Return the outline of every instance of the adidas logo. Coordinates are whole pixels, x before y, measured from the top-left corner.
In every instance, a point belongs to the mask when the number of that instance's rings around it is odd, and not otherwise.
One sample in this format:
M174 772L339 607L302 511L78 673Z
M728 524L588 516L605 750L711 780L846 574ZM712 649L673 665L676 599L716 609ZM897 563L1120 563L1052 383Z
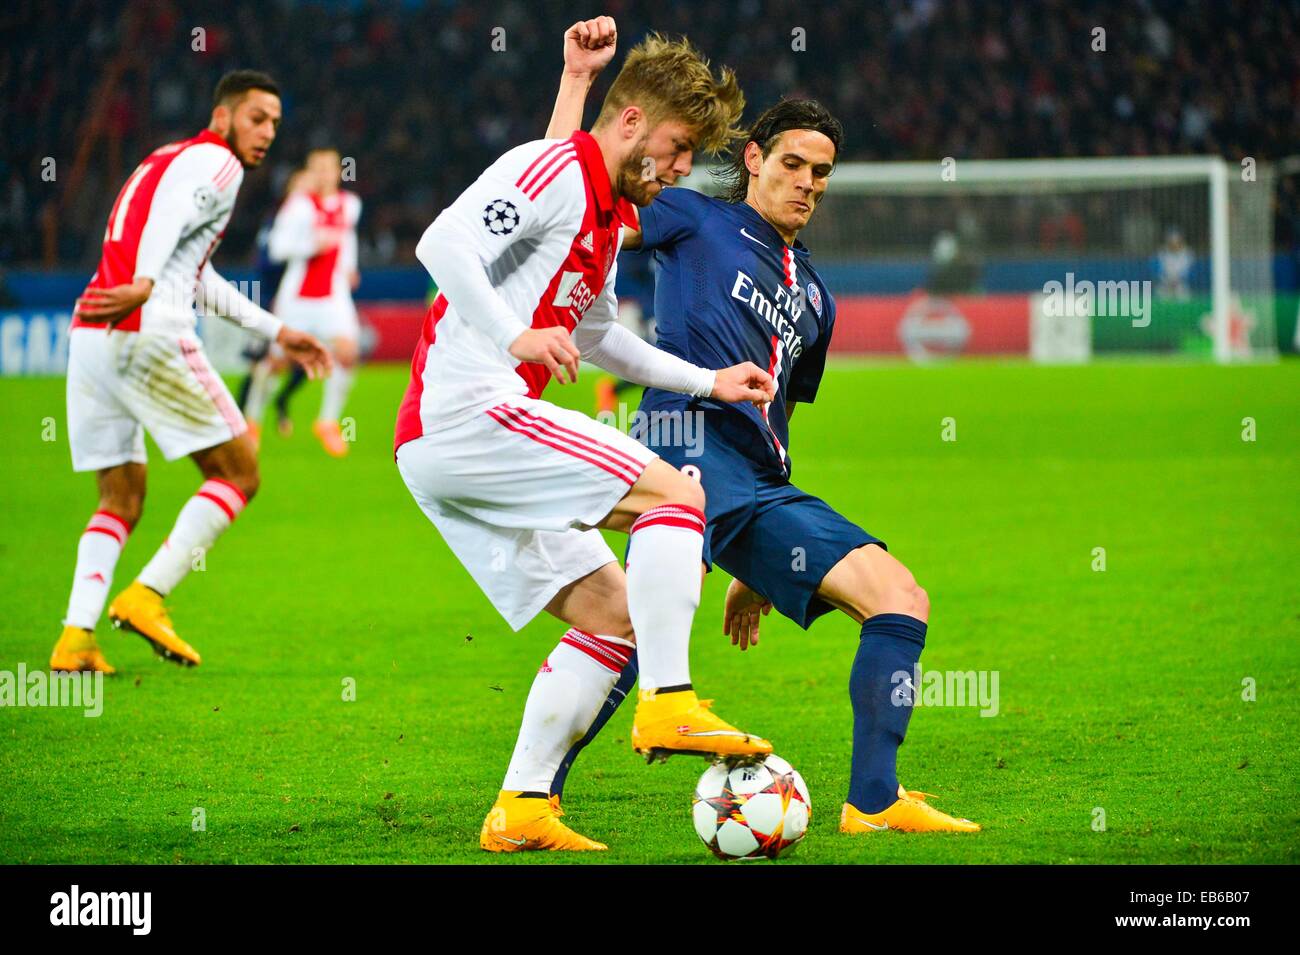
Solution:
M589 231L580 238L579 243L582 247L589 252L594 251L593 233Z

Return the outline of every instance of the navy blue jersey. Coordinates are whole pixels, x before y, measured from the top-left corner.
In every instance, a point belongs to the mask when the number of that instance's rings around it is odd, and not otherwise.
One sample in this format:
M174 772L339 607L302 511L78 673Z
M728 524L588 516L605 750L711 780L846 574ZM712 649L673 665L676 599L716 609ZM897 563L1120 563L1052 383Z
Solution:
M276 215L272 214L263 223L256 236L257 265L258 279L263 300L260 304L269 309L274 298L287 267L287 263L272 261L269 256L269 236Z
M747 203L728 203L685 188L668 188L641 212L642 250L653 251L658 267L655 296L658 347L701 367L721 369L747 360L770 372L778 384L775 400L762 410L749 403L733 404L648 388L640 408L647 412L702 409L725 429L740 450L757 463L790 474L787 402L813 402L822 376L836 311L833 299L811 265L809 250L799 242L788 247L774 227Z

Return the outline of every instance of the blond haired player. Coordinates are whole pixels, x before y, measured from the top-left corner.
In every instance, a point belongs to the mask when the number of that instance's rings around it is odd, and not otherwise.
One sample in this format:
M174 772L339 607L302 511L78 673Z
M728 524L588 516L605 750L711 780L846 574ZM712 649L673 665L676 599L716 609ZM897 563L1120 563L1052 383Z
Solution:
M348 446L342 435L339 420L354 378L359 349L359 322L351 293L358 283L356 230L361 212L361 199L353 193L341 190L342 166L339 152L331 147L309 151L305 164L305 188L290 195L277 214L268 239L268 258L287 265L273 304L273 312L292 327L309 332L329 345L336 368L324 385L322 404L313 429L328 454L338 457L346 455ZM250 416L260 421L260 408Z
M518 630L544 609L572 627L543 667L549 679L535 681L503 787L482 828L479 845L490 851L605 848L560 824L547 792L577 723L595 715L637 640L642 684L632 741L640 752L754 756L772 751L768 742L737 729L710 712L691 687L688 657L690 630L700 594L704 496L699 485L620 432L540 398L549 380L574 381L580 357L633 381L726 401L766 402L772 395L770 375L748 362L715 372L655 350L616 322L615 263L623 224L690 169L695 148L718 148L734 135L744 100L730 70L717 77L690 44L652 36L630 53L591 132L529 143L507 152L434 221L416 249L441 291L427 315L396 427L395 448L399 471L420 507L511 627ZM609 60L615 40L614 22L605 17L569 28L565 50ZM597 527L629 533L626 577ZM574 694L586 705L562 725L550 718L562 698L568 714Z
M188 665L199 664L199 654L177 634L162 601L241 512L258 487L258 468L242 416L195 335L195 304L276 341L287 354L313 374L329 371L330 357L313 336L286 327L217 274L209 261L229 220L245 169L259 166L276 134L282 111L276 84L262 72L236 71L218 82L209 127L190 139L166 145L151 153L126 180L110 214L98 270L75 307L70 335L67 386L68 431L74 471L96 471L100 503L81 538L64 628L51 656L51 669L113 671L93 638L119 556L142 510L146 480L144 430L148 430L168 461L190 455L205 478L201 486L181 510L168 537L134 581L111 604L108 615L116 627L137 632L164 658Z

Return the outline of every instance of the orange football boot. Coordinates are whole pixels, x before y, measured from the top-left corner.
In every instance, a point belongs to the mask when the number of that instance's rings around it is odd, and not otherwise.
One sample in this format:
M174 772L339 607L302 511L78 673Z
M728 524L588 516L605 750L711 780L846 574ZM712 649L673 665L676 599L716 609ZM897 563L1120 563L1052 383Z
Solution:
M313 430L320 441L325 451L331 456L339 458L346 456L349 451L347 442L343 439L338 421L329 421L317 420L313 425Z

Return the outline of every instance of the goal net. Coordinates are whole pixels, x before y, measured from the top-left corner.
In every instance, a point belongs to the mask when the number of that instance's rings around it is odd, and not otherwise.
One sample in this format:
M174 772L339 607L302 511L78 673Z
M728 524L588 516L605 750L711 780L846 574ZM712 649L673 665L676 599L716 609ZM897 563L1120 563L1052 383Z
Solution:
M1274 357L1277 351L1272 280L1272 170L1264 164L1231 165L1216 157L841 163L803 239L813 251L817 267L839 303L835 350L872 354L906 354L918 360L956 354L1025 354L1044 361L1085 361L1098 354L1183 356L1223 362Z

